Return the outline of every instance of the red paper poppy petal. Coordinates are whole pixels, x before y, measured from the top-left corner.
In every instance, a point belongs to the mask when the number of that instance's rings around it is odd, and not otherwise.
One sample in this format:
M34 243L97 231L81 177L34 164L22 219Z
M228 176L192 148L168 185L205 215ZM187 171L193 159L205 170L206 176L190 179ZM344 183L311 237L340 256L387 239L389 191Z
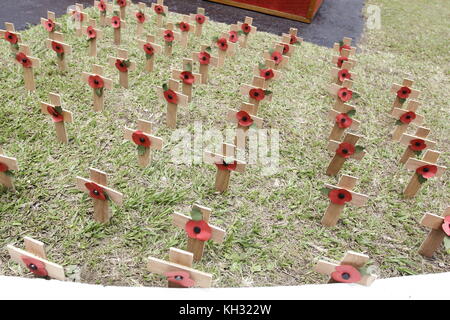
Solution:
M0 163L0 172L4 172L9 171L9 167L5 164L4 163Z
M22 262L25 264L29 271L38 276L45 277L49 276L48 275L48 273L45 267L45 264L40 261L39 260L28 257L22 257ZM35 269L32 269L31 265L34 265Z

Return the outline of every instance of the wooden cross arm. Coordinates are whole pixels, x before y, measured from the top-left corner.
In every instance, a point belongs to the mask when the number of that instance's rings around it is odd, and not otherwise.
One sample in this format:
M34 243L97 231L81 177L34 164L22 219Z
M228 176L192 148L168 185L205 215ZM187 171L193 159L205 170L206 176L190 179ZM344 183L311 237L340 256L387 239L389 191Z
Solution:
M102 76L99 76L103 79L104 83L104 88L108 90L112 89L113 85L113 80L108 78L106 78ZM83 82L88 83L89 81L89 77L92 76L96 76L96 74L85 72L83 72L81 76Z
M112 189L97 183L96 184L99 186L105 191L110 199L114 202L119 205L123 205L123 194ZM76 177L76 183L77 189L83 192L87 193L90 191L86 188L85 184L89 183L96 183L90 180L80 177Z
M189 99L188 96L176 91L175 91L178 97L178 103L177 105L182 107L186 107L188 104ZM156 88L158 97L161 100L166 101L164 97L164 92L163 88L159 87Z
M143 50L144 45L148 43L154 48L154 53L157 54L161 53L162 51L162 46L159 45L155 43L147 41L141 40L139 38L138 42L139 48Z
M367 195L359 193L354 192L345 188L338 186L331 185L329 184L325 184L325 187L328 189L334 190L335 189L345 189L349 192L350 192L352 196L352 200L348 203L352 205L353 205L357 207L361 207L366 205L368 201L369 197Z
M404 133L401 138L400 141L401 144L408 146L412 140L419 139L423 140L425 143L427 147L427 149L433 149L436 147L437 143L428 139L405 133Z
M8 166L9 170L13 170L15 171L19 170L18 164L17 163L17 159L15 158L10 157L0 154L0 162L5 164Z
M418 90L411 88L410 87L411 92L409 96L409 99L414 99L418 98L421 92ZM394 83L391 88L391 92L395 93L403 87L403 85L397 84Z
M263 88L252 86L253 85L243 84L240 89L240 93L243 95L249 95L250 90L255 89L260 89L264 90ZM271 94L266 95L264 100L269 101L271 101L273 96L272 92Z
M62 46L63 46L64 50L64 54L71 54L72 52L72 46L69 45L60 41L53 40L51 39L47 39L46 42L46 46L48 49L52 49L52 42L54 42Z
M150 134L143 132L144 135L150 139L151 143L150 148L152 149L161 150L163 147L163 139L159 137L154 136ZM125 128L124 133L124 139L131 141L133 141L132 137L133 133L137 130L128 129L130 128Z
M200 13L192 14L191 12L190 17L190 21L192 22L196 22L196 15ZM203 25L207 23L208 21L209 23L209 17L205 16L205 20L203 24ZM203 15L205 14L203 13L202 13Z
M330 140L328 144L328 150L331 152L336 152L340 144L340 142L332 140ZM366 151L362 151L358 153L354 153L354 154L350 156L351 159L360 160L366 155Z
M339 266L339 264L331 262L324 260L319 260L314 269L316 272L324 274L331 276L332 273L334 272L335 268ZM368 286L369 286L378 278L377 275L372 274L370 275L361 275L361 280L357 283L361 285Z
M17 36L18 40L19 43L23 41L22 40L21 34L14 31L8 31L11 33ZM9 30L0 30L0 39L4 39L5 35L5 33Z
M396 119L400 119L401 116L406 113L410 111L409 110L397 108L394 108L391 114L392 117ZM420 115L421 114L416 114L416 118L412 121L413 124L420 125L424 122L424 116Z
M421 220L420 223L422 226L430 228L434 230L442 230L442 225L444 221L444 217L437 215L429 213L428 213L424 215Z
M333 67L331 70L331 76L334 78L338 78L338 76L339 72L343 69L346 69L350 71L353 66L352 64L347 61L345 61L342 66L342 68ZM357 74L352 72L350 72L351 74L351 80L356 80L357 78Z
M174 37L174 41L178 41L181 40L181 33L173 30L171 30L173 33ZM158 32L159 37L160 36L164 36L164 32L168 30L169 30L171 29L161 28L160 28Z
M202 272L179 264L174 263L151 257L148 257L148 271L162 275L163 275L169 272L180 271L188 272L190 274L190 278L194 281L196 286L203 288L210 288L212 284L212 275L207 273Z
M193 73L192 71L192 75L194 76L194 84L200 83L202 79L202 75L198 73ZM172 70L172 78L175 79L180 79L181 73L184 71L178 70Z
M250 24L252 23L244 22L250 25L249 26L251 27L250 33L253 34L257 32L257 27L252 25ZM237 24L240 31L241 29L241 28L244 23L243 22L238 22Z
M23 267L28 268L22 260L22 256L23 257L34 259L44 264L50 278L56 279L58 280L65 281L65 277L64 268L61 266L46 260L33 254L21 249L15 247L11 245L8 245L7 248L12 260L18 263Z
M333 97L337 97L338 93L339 90L343 88L347 88L347 89L352 91L355 94L359 94L359 93L351 89L352 85L348 86L345 86L350 83L346 81L341 85L343 86L333 83L331 84L328 91ZM352 81L351 83L353 83Z
M343 62L342 68L344 68L344 63L348 63L347 67L346 69L350 70L354 68L356 66L357 62L357 60L349 58L348 59L348 60ZM341 56L333 56L332 59L332 64L337 65L338 61L340 57Z
M238 123L238 121L236 117L236 114L240 111L236 110L229 109L227 115L227 120L234 123ZM263 126L264 121L263 119L253 115L251 115L251 117L253 120L257 128L262 128Z
M40 59L34 57L28 56L28 54L27 53L22 51L23 50L19 50L19 52L21 52L27 55L28 59L30 60L32 64L32 68L39 68L40 66ZM15 58L15 56L13 59L16 64L20 64Z
M447 167L443 166L436 165L436 163L428 162L421 160L413 158L409 158L407 162L406 163L406 167L408 170L415 171L416 169L425 165L434 165L437 167L437 171L435 177L437 178L441 177L444 173Z
M274 70L273 68L269 68L267 69L272 69L273 73L274 73L274 77L270 80L276 80L280 79L283 73L283 72L278 70ZM256 76L260 76L260 70L258 66L256 66L254 70L254 75Z
M219 61L218 57L214 56L213 57L210 53L210 61L209 66L214 66L214 67L218 66ZM198 61L198 54L201 52L193 52L192 57L193 61Z
M127 60L126 58L110 57L108 57L108 62L110 66L115 67L115 64L118 59L123 60ZM128 71L135 71L136 67L136 63L132 61L130 61L130 66L128 67Z
M126 21L125 21L121 19L120 28L117 29L119 29L126 28L127 26L127 25ZM112 21L112 17L106 17L106 20L107 24L111 25Z
M97 40L101 39L103 35L103 31L100 29L94 28L94 29L96 33L96 38ZM83 34L87 35L87 30L89 26L85 26L87 27L83 27L82 30Z
M297 34L288 34L284 33L283 32L282 37L289 37L289 39L290 39L292 35L295 35L297 37L297 41L300 43L304 41L304 39L303 38L296 35Z
M161 5L160 1L156 2L158 3L153 3L152 2L151 7L153 10L156 5ZM167 16L168 10L168 6L164 6L163 4L164 13L165 12Z
M63 109L63 114L62 112L63 120L64 122L71 123L73 122L73 113ZM55 107L54 105L46 103L47 102L41 102L41 112L46 115L50 115L50 114L47 109L49 107Z
M332 109L328 113L328 119L334 122L336 121L336 117L342 113ZM361 122L357 120L352 118L352 123L350 127L349 128L353 130L356 130L360 128ZM349 105L343 105L351 107L350 110L346 111L347 112L355 108Z
M211 225L209 225L211 229L211 240L212 240L218 243L222 243L224 240L226 234L225 230L222 229L218 227ZM180 213L175 212L172 217L173 217L173 224L178 227L182 229L184 229L186 223L193 219L188 216L184 215Z
M272 60L271 57L271 55L269 51L265 51L263 55L263 56L265 59ZM290 57L285 55L283 55L283 59L281 63L281 64L285 64L289 62ZM282 54L282 51L281 52Z
M206 163L213 164L218 164L222 163L225 159L232 158L230 157L226 157L223 155L218 154L207 151L205 151L204 154L204 160ZM237 166L235 171L241 173L245 172L246 163L242 161L236 159L232 159L237 162Z

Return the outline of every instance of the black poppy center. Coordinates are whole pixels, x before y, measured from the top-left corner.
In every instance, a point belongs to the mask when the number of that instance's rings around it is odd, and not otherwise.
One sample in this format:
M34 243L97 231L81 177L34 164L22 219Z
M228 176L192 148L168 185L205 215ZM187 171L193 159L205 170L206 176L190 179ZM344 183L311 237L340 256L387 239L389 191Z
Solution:
M416 146L418 147L421 146L421 142L416 142L415 145Z
M345 198L345 194L341 193L339 193L338 196L339 199L344 199Z
M276 56L275 55L274 60L278 60L278 56Z
M406 119L410 120L408 119L411 119L411 117L412 116L408 115L407 114Z
M175 280L179 281L183 280L183 276L179 275L178 275L174 277L175 279Z
M344 96L348 95L346 94L348 93L344 91L342 94Z
M184 79L189 79L189 75L187 74L185 74L184 77Z
M197 226L196 227L195 226L193 230L195 234L197 234L201 233L201 228Z
M245 116L243 117L242 118L243 121L247 121L249 119Z
M347 154L349 152L348 149L344 149L343 148L342 153Z
M98 85L99 83L99 81L98 80L94 80L94 84Z
M347 119L346 118L342 118L341 121L343 123L347 121Z
M25 63L28 61L25 57L23 60L22 58L22 62Z
M141 143L145 143L146 141L147 140L143 137L139 138L139 140Z
M35 264L31 263L30 262L29 267L30 269L35 271L39 269L38 268Z
M423 172L429 172L429 168L425 168L424 167Z
M405 90L401 92L406 95L407 93L407 91Z
M265 74L266 76L270 76L271 74L268 70Z
M344 273L343 272L342 277L344 280L349 280L350 278L350 274L348 273Z
M347 77L347 73L343 73L342 75L343 77Z
M11 35L9 35L8 38L11 39L14 37Z
M254 96L257 97L259 96L259 93L258 92L254 92Z
M168 95L168 97L171 101L173 98L173 96L172 95Z
M202 59L204 61L208 60L207 59L206 56L203 56Z
M101 193L97 190L95 190L93 191L94 195L99 196L100 194Z
M125 64L121 62L120 65L121 67L125 67Z

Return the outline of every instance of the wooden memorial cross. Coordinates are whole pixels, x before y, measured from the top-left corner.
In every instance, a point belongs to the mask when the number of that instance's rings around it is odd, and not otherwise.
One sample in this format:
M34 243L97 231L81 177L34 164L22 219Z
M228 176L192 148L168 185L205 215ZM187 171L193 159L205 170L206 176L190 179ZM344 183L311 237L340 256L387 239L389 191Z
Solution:
M17 248L12 245L8 245L7 249L13 261L28 269L30 272L39 277L58 280L65 281L65 275L64 268L57 264L50 262L47 257L44 243L36 240L30 237L24 237L25 250Z
M6 41L10 43L11 50L14 54L18 52L19 50L19 45L22 41L21 40L21 35L15 31L15 28L13 23L5 22L5 29L7 30L1 30L0 28L0 38L2 38Z
M157 0L157 2L156 3L152 3L151 7L156 14L156 24L158 28L162 28L164 24L163 21L163 17L166 17L169 12L168 7L166 6L164 6L164 0Z
M100 26L104 27L106 26L108 22L106 17L108 12L112 11L113 6L110 2L109 0L95 0L94 2L94 6L99 10L100 14Z
M272 49L264 52L264 59L268 59L273 61L275 65L275 69L278 70L283 68L286 67L289 61L289 57L287 55L283 55L284 50L284 45L278 44L276 44L275 49Z
M350 101L350 100L359 96L360 95L356 92L352 90L353 82L353 81L347 79L346 78L341 85L334 83L332 83L329 87L329 92L331 96L335 97L336 101L333 107L336 110L341 112L347 108L343 106L343 105Z
M187 48L188 46L189 33L195 32L195 26L189 24L190 20L190 16L188 15L183 15L182 17L182 21L175 25L179 28L181 37L180 41L181 45L183 48Z
M218 48L218 67L222 67L224 66L225 58L228 56L233 56L235 53L236 48L235 43L230 42L227 37L229 37L227 33L222 33L221 37L216 37L214 38L215 44Z
M217 191L221 192L225 192L228 188L230 179L231 171L242 173L245 171L246 163L242 161L236 159L236 146L230 144L224 143L222 147L222 154L218 154L207 151L205 151L205 162L215 164L217 168L216 178L215 183L215 187Z
M335 67L333 67L331 71L332 81L338 85L342 85L345 80L349 80L353 81L357 78L357 74L350 71L352 69L353 65L352 63L348 61L344 61L341 68Z
M129 71L134 71L136 68L136 64L128 59L128 51L123 49L117 49L117 57L109 57L109 62L110 66L115 66L116 68L119 72L119 81L120 85L124 88L128 88L129 86Z
M335 123L328 139L329 140L333 140L337 141L341 140L342 136L348 128L353 130L357 130L360 126L361 122L353 118L356 113L355 107L345 103L340 106L340 110L331 109L328 113L328 119Z
M447 222L450 218L445 218L450 216L450 206L447 207L442 216L434 215L436 214L426 213L421 220L421 225L431 229L427 237L422 244L419 250L420 254L427 257L432 257L435 252L445 240L450 244L450 230L446 232L444 230L444 224L446 225L450 224Z
M165 29L160 29L160 34L163 38L164 42L164 52L166 56L171 56L172 54L173 49L173 45L175 41L179 41L181 38L181 34L178 32L174 31L174 24L172 23L167 23L167 28Z
M396 84L394 83L391 88L391 92L396 93L396 97L391 110L391 114L393 113L395 108L401 108L404 103L409 99L417 99L420 95L421 91L417 90L411 88L414 82L413 80L408 79L404 79L402 85Z
M146 41L142 40L138 40L139 47L144 51L146 58L146 63L144 69L148 72L152 72L154 69L155 54L160 54L162 51L162 47L159 45L155 43L155 36L151 35L147 35L147 39Z
M13 180L13 171L15 171L19 170L17 159L4 155L2 148L0 146L0 185L2 185L8 189L15 191L15 188Z
M174 248L170 248L169 255L169 261L167 261L151 257L148 258L148 263L147 267L150 272L162 275L168 278L168 288L186 288L191 287L210 288L212 284L212 275L193 269L192 266L194 257L193 253Z
M335 43L333 48L334 50L335 51L341 54L342 54L343 50L349 50L350 55L356 55L356 47L353 47L351 46L352 42L352 38L346 37L344 37L343 40L338 43Z
M238 21L237 25L243 37L241 37L240 45L242 48L246 48L248 43L248 39L250 34L255 34L257 31L257 27L256 27L252 25L253 21L253 17L245 17L245 19L243 23Z
M129 4L129 0L115 0L115 4L119 6L120 13L120 17L122 20L126 20L126 9Z
M339 181L337 186L326 184L322 191L330 200L330 203L322 219L322 225L328 227L332 227L336 225L344 208L346 203L357 207L361 207L365 205L369 199L367 195L356 193L352 191L354 188L358 180L357 178L347 175L342 175Z
M406 150L404 152L399 162L405 164L409 158L414 157L414 155L420 156L422 152L426 151L428 149L435 149L437 143L425 138L427 138L431 130L427 128L422 127L418 127L414 135L412 135L405 133L402 136L400 140L400 144L407 146Z
M100 223L107 223L110 219L112 215L110 210L109 201L112 201L118 205L122 205L123 201L123 194L107 187L107 174L92 168L90 170L90 179L86 179L81 177L76 177L76 183L77 189L88 194L94 200L94 219Z
M202 35L203 26L209 21L209 18L205 16L205 9L199 7L197 10L197 14L191 14L190 17L191 21L196 23L195 30L195 36L199 37L203 36Z
M114 44L118 46L121 44L121 30L126 27L126 22L120 18L120 15L118 11L114 11L113 16L109 18L107 18L107 23L113 27L114 31Z
M352 251L347 251L343 259L339 262L324 260L319 260L314 269L317 273L325 274L330 276L329 283L355 283L366 286L370 286L378 277L374 274L371 274L365 267L369 260L369 256Z
M84 23L89 20L89 16L87 13L83 12L84 8L83 4L76 3L75 6L76 9L69 12L72 16L72 18L75 24L75 35L79 37L83 36L82 35L82 31Z
M246 140L247 135L249 129L254 127L259 129L263 127L264 120L256 116L257 107L253 104L247 103L242 103L240 109L241 110L233 110L229 109L227 116L227 120L237 124L237 131L235 139L235 144L237 148L245 150Z
M142 35L144 31L144 24L147 18L145 11L147 7L145 3L141 2L139 2L138 5L138 11L136 11L135 15L137 22L137 29L136 34L138 37L142 36Z
M67 133L66 132L65 123L73 123L73 117L72 113L62 108L61 96L57 94L53 93L49 93L50 103L41 102L41 110L42 114L47 115L51 117L55 125L56 135L58 140L63 143L68 143Z
M424 116L416 113L417 110L420 106L420 102L413 100L408 102L406 109L394 108L392 113L392 117L396 119L396 126L392 134L392 140L396 141L400 141L401 137L407 130L410 124L412 124L420 126L424 121Z
M100 40L102 37L103 31L99 29L96 28L96 20L94 19L90 19L87 27L83 27L83 35L84 33L87 37L87 41L89 42L89 50L88 52L89 56L96 57L97 55L97 40Z
M18 64L21 64L23 68L25 88L30 91L36 90L36 87L34 75L34 69L40 67L40 60L36 58L30 56L31 52L28 46L23 44L20 44L18 53L17 53L14 61Z
M178 91L179 89L179 81L172 79L170 79L168 84L164 84L162 87L158 87L157 90L158 97L162 100L164 99L167 103L166 125L170 128L176 128L177 116L177 111L179 106L184 107L188 105L188 98L189 97Z
M49 39L53 39L55 30L56 31L61 30L61 24L56 22L56 16L55 12L47 11L47 18L41 18L41 24L48 33L48 37Z
M153 127L153 123L148 121L142 120L138 120L137 125L137 130L125 128L124 133L124 138L136 144L138 153L138 161L140 166L144 167L148 166L151 162L152 157L151 152L152 149L161 150L163 146L163 139L159 137L152 135Z
M88 84L92 88L93 92L93 110L97 112L103 111L104 105L104 101L105 89L109 90L112 89L113 84L113 80L103 77L103 68L99 65L93 65L92 69L92 73L84 72L82 74L82 81Z
M328 146L328 150L331 152L336 152L328 167L326 173L327 175L332 176L337 175L341 169L346 160L351 159L357 160L361 160L365 155L364 147L358 146L356 144L361 137L361 136L354 134L350 133L346 133L342 143L334 140L330 140Z
M442 176L446 169L446 167L436 165L440 155L440 152L432 150L427 150L424 155L423 159L421 160L413 158L409 158L406 163L406 168L409 170L414 170L415 172L411 178L409 183L405 189L403 193L404 197L409 198L414 197L421 187L423 183L427 182L427 180L434 177L438 178Z
M273 60L266 59L264 63L260 63L254 70L254 75L260 77L264 78L264 89L267 89L274 80L277 80L281 78L282 73L283 72L275 69L275 64Z
M56 53L57 57L57 64L60 71L66 71L68 67L67 64L67 56L71 54L72 50L71 46L63 42L63 34L56 32L55 31L53 38L54 39L48 39L46 40L46 44L47 48L52 50Z
M203 255L205 245L206 241L211 240L218 243L222 243L226 234L225 230L209 224L209 221L212 210L208 208L194 203L191 213L191 217L175 212L172 217L173 219L173 224L178 227L185 230L188 237L187 251L192 252L193 254L194 261L200 261Z
M291 39L292 38L288 35L283 35L285 36L282 36L280 41L273 44L275 46L279 44L283 46L283 55L285 56L292 57L295 52L295 47L294 45L290 43Z
M294 28L290 28L289 34L282 33L282 41L286 35L287 36L289 37L289 41L285 43L288 43L292 45L296 45L297 43L301 44L302 43L304 39L298 36L298 29ZM282 42L284 42L283 40Z
M349 71L355 67L357 63L358 62L354 59L350 58L351 51L346 49L342 49L342 50L338 56L333 56L332 59L332 64L336 66L336 67L340 69L344 67L344 63L347 62L345 66Z
M242 95L248 95L250 103L256 105L255 114L259 113L258 112L258 107L262 101L272 101L272 92L266 89L264 89L265 85L265 78L258 76L253 77L252 85L245 84L241 86L240 90Z
M172 70L172 79L180 79L182 83L182 93L188 97L188 102L192 102L192 91L193 85L201 83L202 75L197 73L192 73L193 67L193 59L183 58L183 70Z
M202 44L200 52L193 52L192 57L193 61L198 61L199 63L199 71L201 75L201 82L202 84L206 84L208 83L209 75L209 68L210 66L214 66L214 67L218 66L218 57L212 56L211 53L211 47Z

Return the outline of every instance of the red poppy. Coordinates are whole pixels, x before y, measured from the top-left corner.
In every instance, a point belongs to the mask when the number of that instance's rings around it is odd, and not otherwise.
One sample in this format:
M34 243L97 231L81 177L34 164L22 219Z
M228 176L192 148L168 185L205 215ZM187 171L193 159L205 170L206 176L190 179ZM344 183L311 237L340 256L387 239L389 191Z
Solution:
M105 201L107 198L105 192L103 188L96 184L91 182L92 183L86 183L85 186L89 191L91 193L89 194L91 198Z
M416 173L426 179L431 178L435 176L437 172L437 166L435 165L425 165L416 169Z
M74 11L72 14L74 20L78 22L83 22L84 18L84 14L78 11Z
M350 117L345 113L340 113L340 114L336 116L336 122L339 127L344 129L349 127L351 126L353 121L351 117Z
M63 45L60 44L54 41L52 43L52 49L58 54L62 54L64 53L64 49Z
M340 99L342 102L346 102L350 100L352 98L353 92L350 90L346 88L340 88L337 94Z
M246 112L244 111L240 111L236 113L236 117L240 126L244 127L248 127L252 125L254 121L253 121L252 117Z
M195 79L194 75L189 71L185 71L180 74L180 78L183 82L183 83L191 85L194 83Z
M9 167L5 164L0 162L0 172L5 172L9 171Z
M341 143L336 151L336 153L340 156L344 158L348 158L354 154L355 152L355 146L349 143L345 142Z
M90 75L88 79L89 86L94 89L100 89L104 87L104 81L102 77L98 75Z
M146 54L151 56L152 55L154 54L154 47L149 43L145 43L147 44L144 44L143 48Z
M442 228L445 234L450 237L450 216L446 216L444 219L444 221L442 225Z
M249 24L245 23L244 22L241 26L241 30L245 33L243 34L247 34L245 35L249 34L251 31L251 26Z
M216 43L219 49L223 51L226 51L228 48L228 44L227 39L223 38L219 38L221 39L218 39Z
M21 259L22 261L26 266L34 275L42 277L47 277L48 273L45 267L44 263L36 259L28 257L22 257Z
M16 60L26 68L31 68L32 66L32 61L23 53L21 52L16 55Z
M264 90L263 90L259 88L256 89L254 88L249 91L249 93L250 97L258 101L260 101L264 99L265 98L265 94Z
M343 64L344 61L348 61L348 58L346 57L341 56L340 58L339 56L337 63L337 67L341 68Z
M155 5L154 7L154 11L158 14L162 14L164 13L164 9L162 5Z
M283 59L283 58L282 54L276 51L274 51L271 56L271 58L275 63L277 65L281 63Z
M100 2L98 4L98 9L102 12L106 12L107 8L106 3L105 4L104 0L100 0Z
M231 171L235 171L237 166L237 161L235 161L232 163L227 163L226 161L222 161L222 163L216 163L216 165L218 169L223 171L227 170Z
M88 38L90 39L94 39L98 36L97 35L96 31L93 26L89 26L86 31L87 33Z
M191 220L187 222L185 226L185 230L190 238L199 240L204 241L208 241L211 237L211 229L207 223L205 221L201 220L197 221Z
M53 20L49 19L43 23L44 28L49 32L51 32L55 31L55 24Z
M6 32L5 32L4 36L5 40L12 44L16 44L18 43L18 39L17 35L8 31Z
M329 192L328 196L331 202L335 204L342 205L343 205L348 202L352 201L352 194L348 191L344 189L334 189Z
M146 19L146 17L144 13L140 11L139 10L136 14L136 17L139 23L144 23Z
M347 265L342 265L336 267L334 272L331 275L332 279L338 282L345 283L356 283L360 281L361 279L361 275L359 271L355 268L353 266Z
M121 27L121 22L120 17L116 16L113 16L111 19L111 24L113 28L117 29Z
M119 7L126 7L127 3L127 1L125 0L117 0L116 2Z
M190 276L188 272L179 271L176 271L172 272L168 272L164 274L169 282L177 284L181 286L181 287L188 288L192 287L196 284L195 283L191 278L190 280Z
M164 96L166 100L168 103L177 104L178 102L178 97L176 93L172 90L170 89L164 92Z
M201 14L197 14L195 17L195 19L198 24L202 24L206 21L206 17L205 16Z
M169 30L165 30L167 31L164 31L164 40L167 42L173 42L175 38L174 39L174 35L173 31Z
M287 44L282 44L283 46L283 55L286 55L289 51L290 50L290 46Z
M211 56L208 52L204 51L198 54L199 63L203 65L209 65L210 63Z
M290 42L291 46L292 45L298 42L298 40L297 36L293 35L291 35Z
M190 26L189 23L184 22L180 22L179 25L179 29L183 32L188 32L190 30Z
M351 73L346 69L341 69L338 73L339 82L340 81L342 82L347 79L351 79Z
M410 141L409 148L414 151L421 151L428 147L427 146L424 140L420 139L414 139Z
M274 78L275 75L272 69L260 69L260 76L264 78L266 80L268 80Z
M407 99L411 93L411 89L405 86L401 88L397 91L397 97L401 99Z
M128 72L128 66L125 60L117 59L116 60L116 61L115 65L117 69L121 72Z
M351 50L351 46L344 44L342 45L340 45L340 47L339 52L341 53L343 49Z
M238 38L238 33L235 31L229 31L229 41L233 43L236 43L237 42L239 37Z
M133 142L138 145L143 147L148 148L151 146L151 140L141 131L135 131L132 135Z
M57 109L51 106L48 106L47 109L48 113L51 115L53 122L57 123L65 121L63 115L56 110Z
M405 113L400 117L399 121L403 123L404 124L408 124L412 122L416 117L416 116L415 112L411 111Z

